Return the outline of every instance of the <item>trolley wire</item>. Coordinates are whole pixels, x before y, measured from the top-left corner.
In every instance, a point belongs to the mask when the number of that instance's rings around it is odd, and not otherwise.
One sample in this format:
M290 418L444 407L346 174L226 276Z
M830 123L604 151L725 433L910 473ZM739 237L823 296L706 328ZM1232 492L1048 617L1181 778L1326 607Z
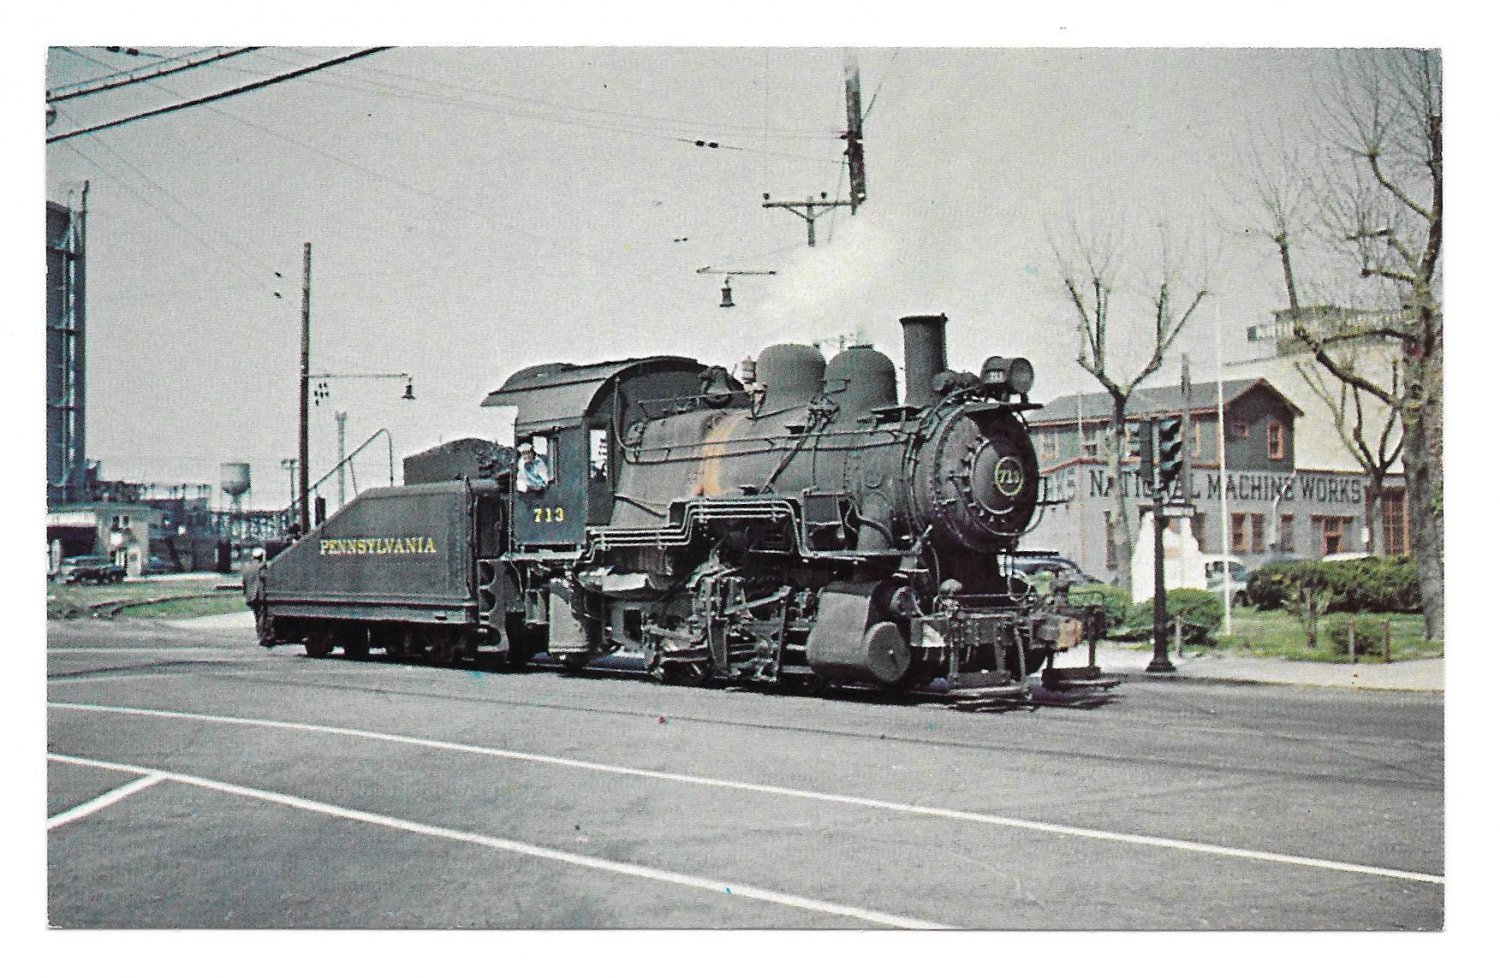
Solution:
M828 157L748 146L726 141L681 134L685 129L695 132L718 130L731 131L748 129L742 126L700 123L605 110L570 107L498 92L446 86L542 107L533 109L510 107L375 81L348 75L339 80L322 80L313 83L329 88L467 109L491 115L542 122L566 127L666 140L702 148L829 163ZM673 128L612 124L549 114L545 109L553 109L563 112L601 114L661 123Z
M266 78L232 89L197 98L69 132L47 137L46 142L50 144L113 128L137 121L216 101L263 88L388 50L389 46L365 49L276 76Z
M156 70L140 69L119 73L126 76L118 80L70 91L54 90L46 93L46 102L54 103L108 91L134 84L151 81L164 76L211 64L261 49L257 47L245 47L222 52L203 59L165 68L158 66ZM166 59L166 63L195 56L187 55L172 59ZM148 73L138 75L136 71L144 71ZM91 83L77 83L84 86ZM193 54L204 53L200 51Z

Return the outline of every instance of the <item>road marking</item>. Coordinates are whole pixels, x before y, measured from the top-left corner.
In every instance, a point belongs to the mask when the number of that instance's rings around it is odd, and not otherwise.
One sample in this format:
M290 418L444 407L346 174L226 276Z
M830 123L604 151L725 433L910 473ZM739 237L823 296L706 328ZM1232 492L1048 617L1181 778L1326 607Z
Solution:
M146 776L106 792L92 800L79 805L51 817L47 821L46 826L48 830L76 821L165 780L165 776L157 772L145 772L137 771L131 773L145 773Z
M351 737L600 772L854 806L1082 838L1234 858L1445 885L1445 876L1167 838L1076 827L1067 825L776 786L627 767L365 730L293 722L90 704L49 702L49 708L189 720Z
M174 656L195 653L205 654L222 653L226 650L219 647L160 647L144 648L136 646L122 647L101 646L89 647L49 648L46 653L50 656L106 654L110 656L124 654L159 656ZM248 656L241 655L222 655L212 661L244 661Z
M189 674L183 673L149 673L132 675L63 675L47 677L47 683L52 684L69 684L145 680L159 680L165 678L184 678Z
M805 910L846 917L881 926L908 929L948 929L946 925L734 883L531 845L523 842L471 832L450 829L289 795L175 772L80 757L48 753L48 761L143 775L141 779L125 787L137 790L163 780L286 806L296 809L451 841L461 842L582 867L740 897Z

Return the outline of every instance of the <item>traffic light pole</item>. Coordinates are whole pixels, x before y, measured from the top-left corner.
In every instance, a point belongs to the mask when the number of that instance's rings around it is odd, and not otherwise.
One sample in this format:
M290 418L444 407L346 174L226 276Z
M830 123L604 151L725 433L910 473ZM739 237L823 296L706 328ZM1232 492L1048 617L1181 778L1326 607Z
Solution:
M1146 668L1147 673L1168 673L1176 671L1167 655L1167 621L1164 540L1164 519L1165 498L1170 482L1162 476L1162 463L1163 457L1160 421L1151 422L1150 437L1153 443L1152 457L1156 463L1156 473L1151 485L1154 529L1153 570L1154 574L1153 627L1153 658Z

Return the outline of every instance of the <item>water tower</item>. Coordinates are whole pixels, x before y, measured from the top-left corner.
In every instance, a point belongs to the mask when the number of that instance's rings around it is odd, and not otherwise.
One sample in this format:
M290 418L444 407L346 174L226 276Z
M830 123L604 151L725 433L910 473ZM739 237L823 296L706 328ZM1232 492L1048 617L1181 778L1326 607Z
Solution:
M251 489L250 464L241 462L221 463L221 477L220 486L223 492L229 496L231 501L231 512L230 535L232 539L244 540L244 522L242 512L242 497Z

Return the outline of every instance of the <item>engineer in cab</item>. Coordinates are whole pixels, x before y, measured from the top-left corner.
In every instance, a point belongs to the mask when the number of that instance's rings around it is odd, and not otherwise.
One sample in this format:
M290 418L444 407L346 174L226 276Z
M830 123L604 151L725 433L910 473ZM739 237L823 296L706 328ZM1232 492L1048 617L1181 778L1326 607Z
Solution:
M532 442L528 440L521 443L518 448L516 479L517 490L523 494L544 489L549 481L549 470L546 457L537 453Z

